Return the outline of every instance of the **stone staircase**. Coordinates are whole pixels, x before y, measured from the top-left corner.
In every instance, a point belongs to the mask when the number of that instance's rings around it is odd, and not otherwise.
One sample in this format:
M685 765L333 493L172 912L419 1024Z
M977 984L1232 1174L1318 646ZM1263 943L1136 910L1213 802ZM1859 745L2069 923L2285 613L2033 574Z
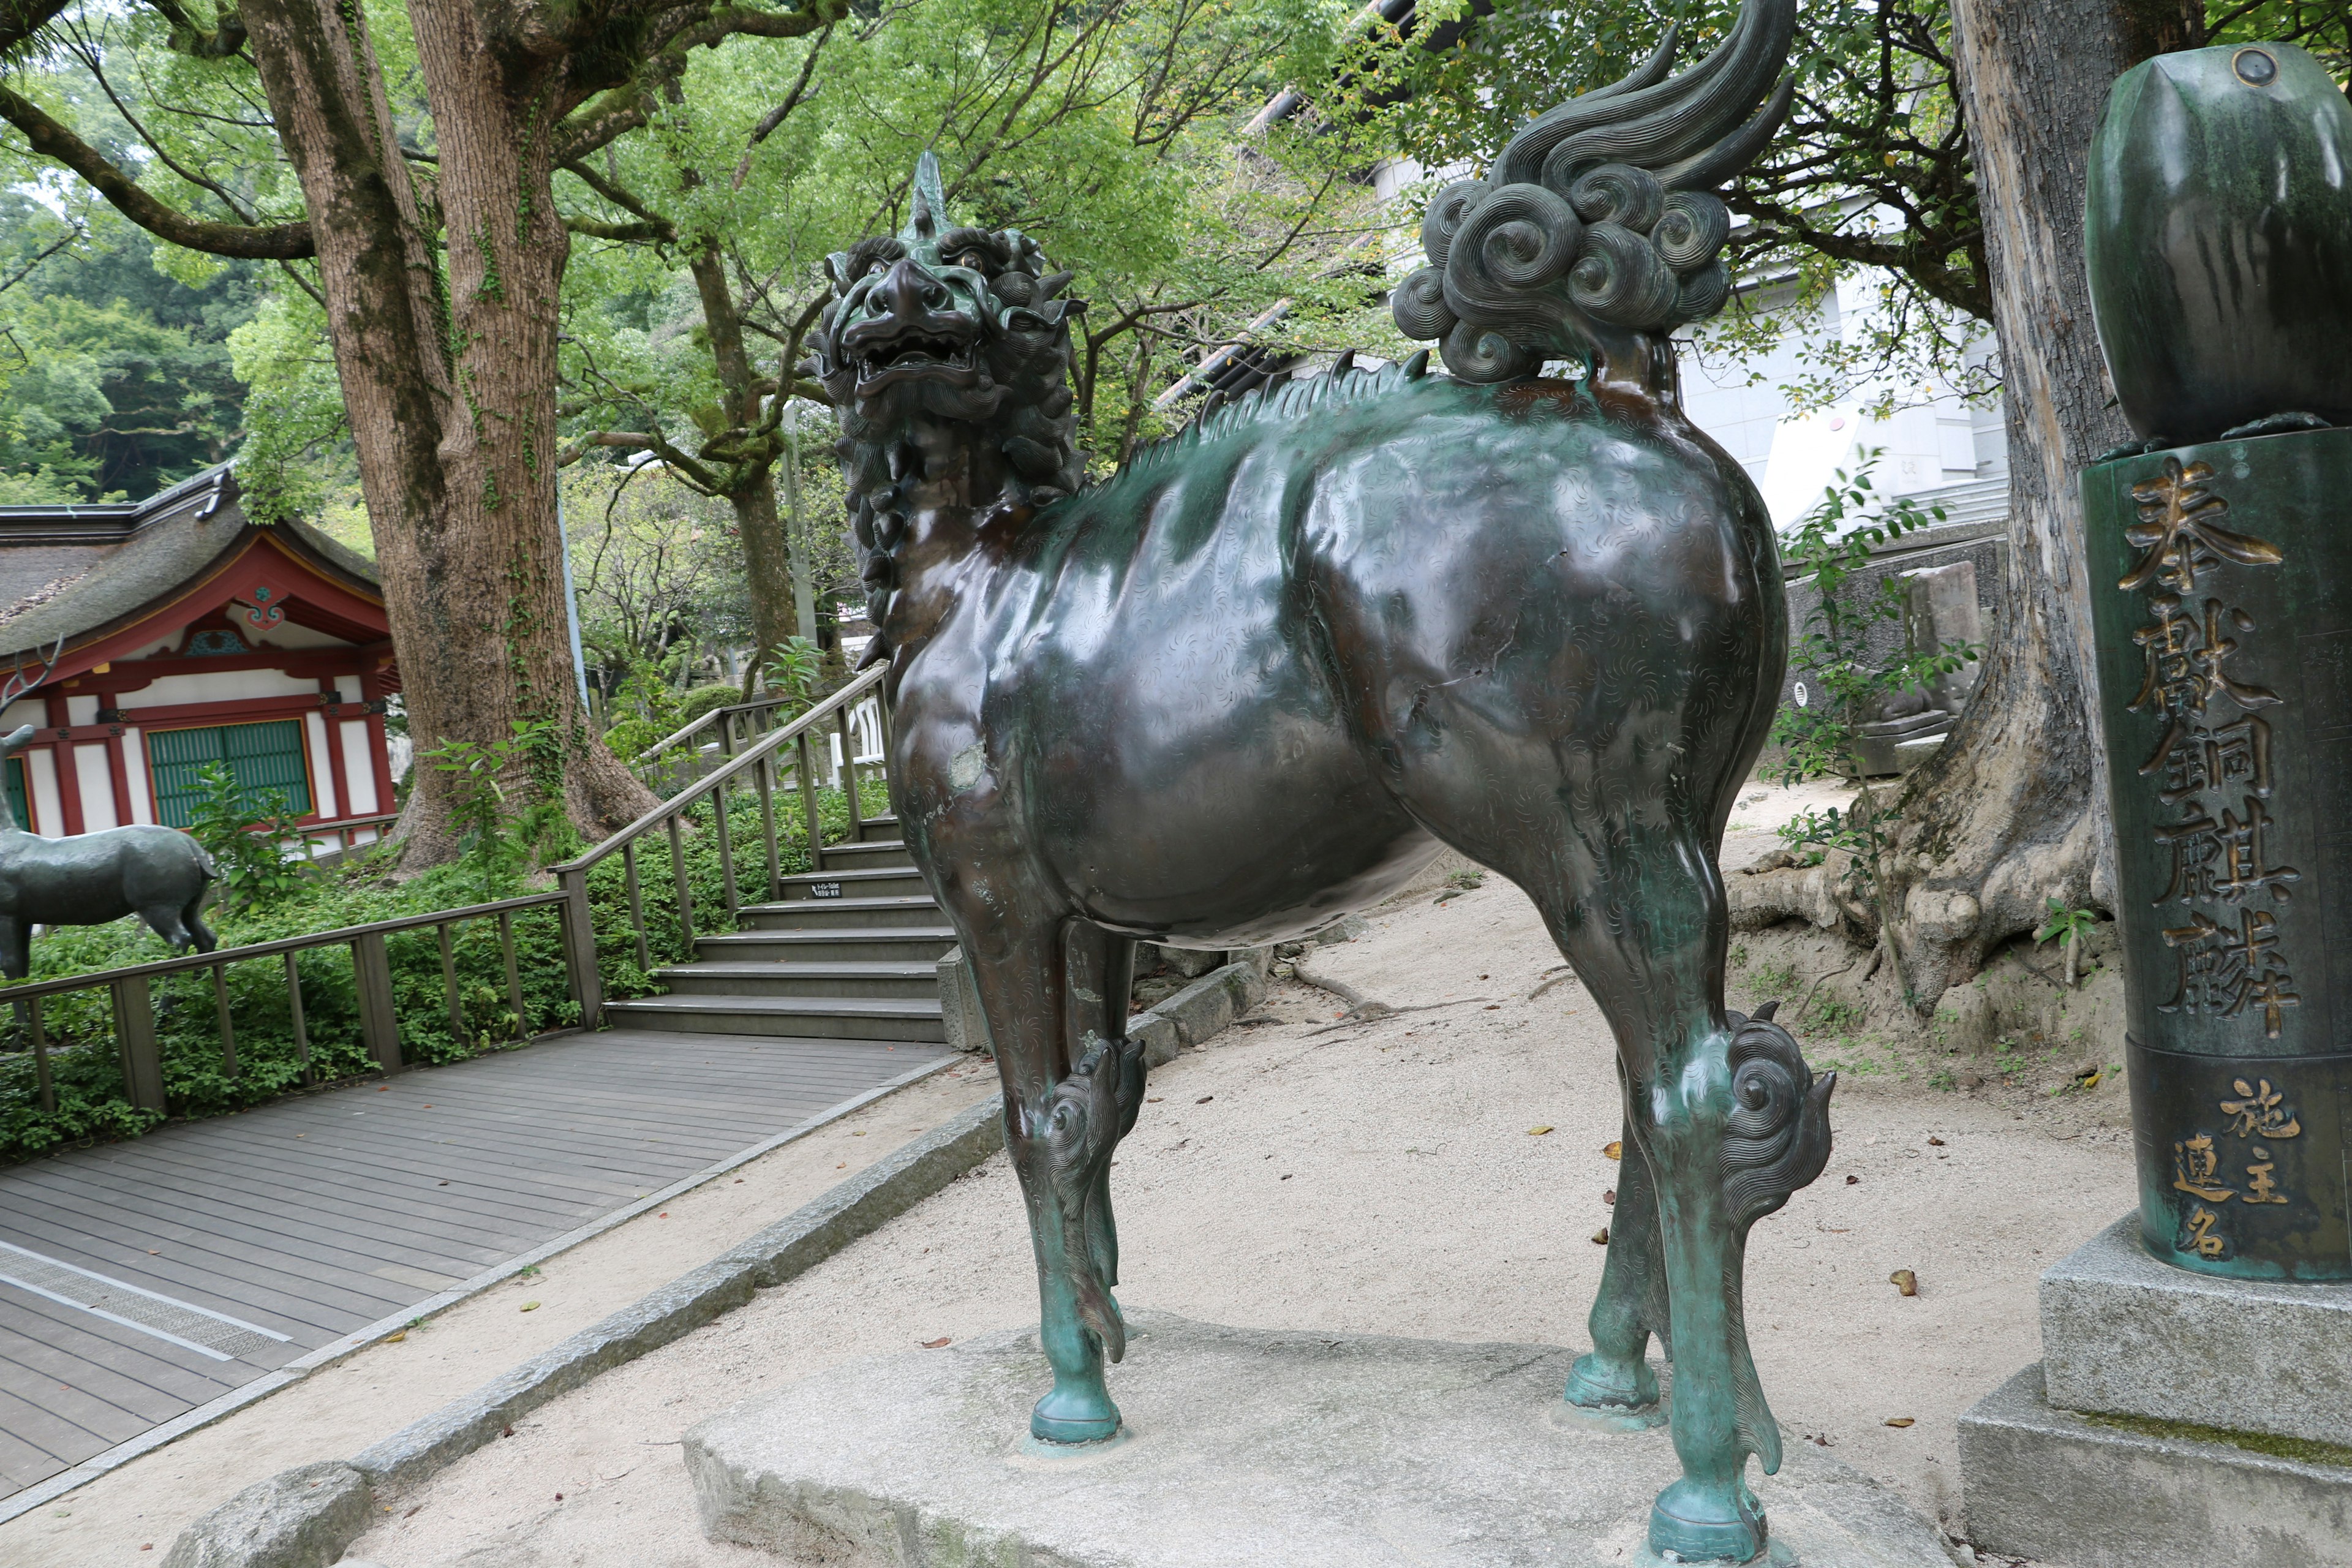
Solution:
M818 852L818 870L783 879L782 900L742 907L741 931L697 938L698 961L656 971L670 994L607 1005L614 1026L663 1031L942 1044L949 1038L941 1004L937 963L955 947L955 937L908 856L895 816L865 820L859 840L824 847Z

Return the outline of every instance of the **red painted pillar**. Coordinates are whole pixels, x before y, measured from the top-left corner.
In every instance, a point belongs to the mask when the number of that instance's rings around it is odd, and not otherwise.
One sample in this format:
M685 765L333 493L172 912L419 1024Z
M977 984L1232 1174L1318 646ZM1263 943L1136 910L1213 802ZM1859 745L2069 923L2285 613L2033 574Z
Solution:
M323 678L320 684L328 700L321 715L326 736L331 776L336 805L335 816L350 816L352 813L341 734L340 688L332 678Z
M388 735L384 715L379 711L370 711L367 720L371 752L377 785L377 812L389 813L395 809L394 784L389 762ZM389 694L384 683L375 671L364 671L362 676L362 698L371 704L385 700Z
M71 742L59 741L51 745L55 760L64 835L78 836L86 831L79 796L78 771ZM65 696L61 693L45 694L45 706L50 727L55 731L65 731L68 729L68 713Z
M128 826L133 823L131 792L129 788L130 763L121 723L109 723L104 726L108 733L108 752L116 816L119 825ZM120 698L112 691L100 691L97 697L100 710L118 710Z

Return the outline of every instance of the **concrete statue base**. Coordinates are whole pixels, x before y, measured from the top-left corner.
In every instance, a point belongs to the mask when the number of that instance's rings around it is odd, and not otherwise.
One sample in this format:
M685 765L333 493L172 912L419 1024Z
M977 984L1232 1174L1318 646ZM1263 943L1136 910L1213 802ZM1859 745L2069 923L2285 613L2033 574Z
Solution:
M1017 1563L1042 1568L1229 1568L1244 1562L1292 1568L1395 1568L1442 1562L1451 1568L1636 1568L1659 1562L1643 1544L1652 1499L1681 1471L1664 1425L1575 1410L1559 1394L1575 1352L1560 1348L1244 1331L1138 1312L1115 1386L1129 1426L1120 1442L1056 1453L1024 1437L1045 1371L1034 1334L1016 1332L845 1364L710 1418L687 1434L685 1452L709 1535L802 1561L863 1568L946 1568ZM1780 1475L1751 1479L1770 1521L1770 1563L1813 1568L1951 1568L1939 1531L1892 1492L1791 1436Z
M2277 1563L2299 1568L2352 1568L2352 1284L2290 1284L2197 1276L2154 1260L2141 1248L2134 1213L2045 1272L2039 1291L2044 1362L2018 1374L1964 1415L1959 1430L1967 1528L1977 1546L2073 1568L2141 1568L2148 1563Z

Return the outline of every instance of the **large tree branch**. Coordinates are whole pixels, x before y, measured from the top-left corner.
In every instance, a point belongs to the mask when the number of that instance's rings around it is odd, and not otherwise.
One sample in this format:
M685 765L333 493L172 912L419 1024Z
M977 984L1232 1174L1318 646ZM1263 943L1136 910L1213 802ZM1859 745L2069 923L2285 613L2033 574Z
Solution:
M0 0L0 56L13 56L42 27L68 9L74 0Z
M233 5L218 14L215 28L207 29L200 26L175 0L143 0L147 5L173 24L168 44L174 51L196 58L225 58L243 53L248 35L243 20Z
M317 247L308 222L254 226L194 219L160 201L90 145L21 95L0 86L0 116L24 134L34 151L68 167L96 189L110 204L138 226L176 245L210 254L249 259L290 259L311 257Z

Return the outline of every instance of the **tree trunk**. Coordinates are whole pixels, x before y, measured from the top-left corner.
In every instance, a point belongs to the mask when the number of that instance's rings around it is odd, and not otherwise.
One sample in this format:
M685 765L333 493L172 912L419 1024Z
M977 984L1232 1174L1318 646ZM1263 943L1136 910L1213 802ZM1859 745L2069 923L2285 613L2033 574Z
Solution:
M2102 749L2091 702L2092 650L2077 473L2129 434L2116 412L2091 313L2082 253L2087 155L2097 120L2115 78L2154 49L2201 41L2201 22L2174 0L1955 0L1957 71L1979 186L2004 382L2011 471L2007 612L1994 637L1979 693L1938 754L1906 782L1888 876L1915 1006L1929 1015L1948 985L1970 976L1995 947L2043 923L2050 898L2074 908L2111 898L2113 861Z
M794 606L794 576L774 492L773 463L779 437L774 430L762 430L767 396L747 349L742 321L717 247L706 245L694 252L690 264L703 310L707 337L724 398L722 414L732 438L743 439L743 454L730 464L725 493L735 512L758 649L754 658L762 660L802 628Z
M648 809L654 798L593 735L572 670L554 504L556 297L569 243L551 202L547 128L566 106L552 100L554 72L513 80L501 72L465 5L421 0L411 12L441 155L436 195L447 237L448 277L444 287L363 27L345 24L359 14L320 0L255 0L246 16L257 62L318 235L322 292L378 554L412 731L419 747L505 739L512 721L549 722L554 740L530 769L584 832L599 837ZM454 857L446 776L420 765L402 825L404 866L428 866Z

